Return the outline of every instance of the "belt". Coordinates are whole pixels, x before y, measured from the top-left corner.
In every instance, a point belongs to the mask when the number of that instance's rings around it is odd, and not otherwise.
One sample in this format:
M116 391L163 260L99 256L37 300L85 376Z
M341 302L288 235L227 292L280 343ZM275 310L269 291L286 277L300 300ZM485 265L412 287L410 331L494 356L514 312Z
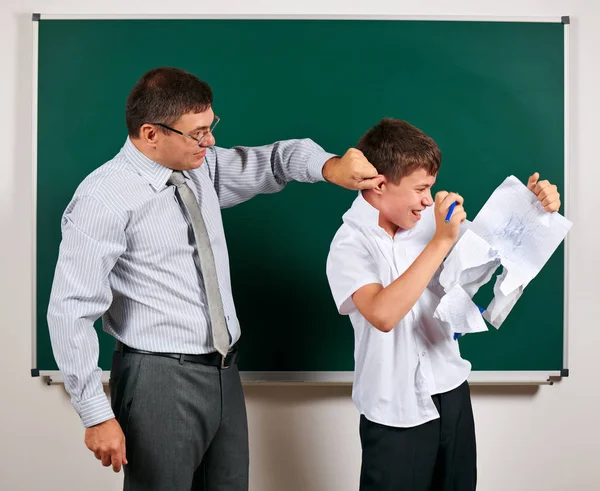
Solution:
M226 369L237 363L239 353L237 345L232 346L224 358L219 352L213 352L205 354L184 354L172 353L154 352L132 348L118 341L116 341L115 350L121 353L131 353L158 356L176 359L182 362L189 362L218 367L222 369Z

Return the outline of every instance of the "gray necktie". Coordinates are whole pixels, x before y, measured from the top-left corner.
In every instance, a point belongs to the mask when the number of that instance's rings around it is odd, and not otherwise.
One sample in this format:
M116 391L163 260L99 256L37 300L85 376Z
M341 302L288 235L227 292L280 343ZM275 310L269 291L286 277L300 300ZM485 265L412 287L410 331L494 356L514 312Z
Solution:
M181 171L173 171L167 183L176 186L176 192L182 205L182 211L188 215L191 223L197 247L201 271L206 292L212 329L213 346L223 357L227 354L229 347L229 334L225 319L223 305L219 287L214 259L205 223L197 200L194 194L187 184Z

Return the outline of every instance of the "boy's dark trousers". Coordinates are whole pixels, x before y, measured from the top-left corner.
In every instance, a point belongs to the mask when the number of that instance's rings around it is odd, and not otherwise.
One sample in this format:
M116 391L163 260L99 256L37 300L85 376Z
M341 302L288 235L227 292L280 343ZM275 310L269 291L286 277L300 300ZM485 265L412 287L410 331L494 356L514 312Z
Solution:
M360 491L473 491L476 487L476 450L474 425L469 386L465 383L449 392L431 396L441 417L418 426L409 428L397 428L374 423L362 416L360 420L360 434L362 446L362 464L360 482Z

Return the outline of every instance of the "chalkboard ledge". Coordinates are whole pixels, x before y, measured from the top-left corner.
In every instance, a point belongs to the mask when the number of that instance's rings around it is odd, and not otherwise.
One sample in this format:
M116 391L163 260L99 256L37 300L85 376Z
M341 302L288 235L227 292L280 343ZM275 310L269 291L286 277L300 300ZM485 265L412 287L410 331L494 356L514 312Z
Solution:
M304 372L268 372L242 371L241 376L244 385L292 385L296 384L307 385L351 385L354 373L350 371ZM469 378L469 385L550 385L561 378L561 371L473 371ZM64 379L59 371L39 371L40 375L48 385L64 383ZM104 371L101 382L108 384L110 372Z

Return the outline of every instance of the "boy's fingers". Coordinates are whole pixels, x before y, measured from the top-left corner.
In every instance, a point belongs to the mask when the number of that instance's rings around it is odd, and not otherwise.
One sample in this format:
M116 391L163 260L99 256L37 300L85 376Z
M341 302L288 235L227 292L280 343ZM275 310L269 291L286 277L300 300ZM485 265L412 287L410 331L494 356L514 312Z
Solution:
M453 214L451 221L457 221L460 223L464 222L466 220L467 216L466 210L465 212L464 209L460 212L456 214Z
M534 194L538 195L544 190L550 187L551 185L548 180L544 180L542 181L538 181L534 189Z
M451 205L452 203L456 202L458 207L458 205L463 205L464 201L463 197L456 193L451 192L444 198L442 206L443 209L448 209Z
M543 200L550 197L555 196L559 196L558 189L556 185L551 185L549 184L546 186L541 187L539 193L536 193L538 197L539 200Z
M542 202L545 211L550 212L558 211L560 207L561 202L559 198L556 196L555 196L544 199Z
M436 204L440 205L449 193L446 191L439 191L435 196L435 200Z
M457 204L454 209L453 212L453 217L454 215L459 213L464 212L464 209L462 205L461 204Z
M465 215L466 217L466 213L462 205L456 205L456 206L453 211L452 216L450 221L454 221L459 219L455 217L461 217L459 216Z
M454 199L459 205L463 205L464 201L464 198L460 195L456 193L451 193L454 194Z
M538 172L535 172L534 174L529 177L527 185L528 189L529 189L533 192L535 192L535 188L536 184L539 179L540 176Z

